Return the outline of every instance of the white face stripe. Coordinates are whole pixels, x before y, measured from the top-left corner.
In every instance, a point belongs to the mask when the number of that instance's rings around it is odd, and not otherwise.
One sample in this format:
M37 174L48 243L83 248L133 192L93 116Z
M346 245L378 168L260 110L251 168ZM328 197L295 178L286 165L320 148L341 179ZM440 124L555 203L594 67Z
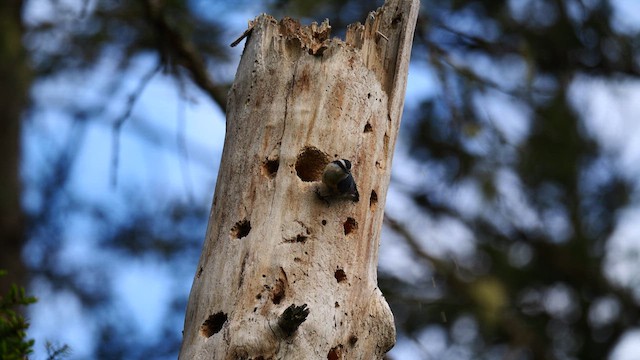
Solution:
M344 172L349 173L351 168L351 165L349 161L345 159L342 159L334 161Z

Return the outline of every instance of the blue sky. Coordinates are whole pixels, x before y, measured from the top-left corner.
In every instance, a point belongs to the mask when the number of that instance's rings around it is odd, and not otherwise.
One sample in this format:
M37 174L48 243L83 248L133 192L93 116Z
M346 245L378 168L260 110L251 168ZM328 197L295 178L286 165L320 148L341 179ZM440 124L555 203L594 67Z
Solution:
M161 74L155 75L136 103L131 117L124 125L121 132L116 187L111 182L114 169L111 162L113 154L111 121L121 114L129 92L136 87L142 73L154 66L153 59L142 57L137 60L135 71L121 75L127 84L123 92L107 102L104 117L88 124L74 162L69 191L111 209L115 217L125 207L130 205L127 192L134 188L148 199L162 204L178 199L210 205L224 137L224 115L195 87L187 86L189 101L181 99L175 81ZM154 336L154 330L167 312L169 294L179 288L187 297L194 269L181 269L177 274L165 264L153 257L123 261L115 254L102 254L96 243L97 231L86 218L71 218L63 238L60 264L80 271L97 263L113 268L113 290L118 296L116 311L130 316L140 340ZM631 178L640 178L640 127L636 118L640 111L640 82L605 83L584 77L573 81L571 96L577 108L584 112L588 131L614 155L619 166ZM25 178L35 178L49 164L51 152L59 151L75 130L68 118L59 109L75 101L102 102L100 88L113 73L113 65L106 57L89 78L50 79L36 84L33 93L36 109L24 129L25 150L23 171ZM44 358L43 339L73 347L72 359L90 358L94 345L96 324L72 293L54 292L46 282L36 279L31 290L40 300L31 310L32 329L30 335L37 340L35 358ZM630 249L640 250L640 245L632 241L640 236L640 209L631 208L620 215L618 229L610 239L611 261L608 274L622 284L639 288L638 265L619 258ZM431 231L422 239L435 255L465 258L473 252L472 234L462 225L450 219L442 219L429 224ZM393 215L407 210L407 191L415 174L427 171L423 164L412 162L400 140L393 164L393 178L403 179L402 185L394 184L389 192L386 211ZM498 94L488 93L477 99L478 107L489 114L508 111L513 122L496 124L515 143L526 137L529 114L518 104ZM425 278L425 269L410 260L409 249L394 244L392 234L383 231L380 262L382 271L401 271L404 277ZM436 358L444 351L445 337L437 327L424 329L415 343L400 338L392 353L398 359L422 359L425 352ZM405 115L416 107L418 99L434 94L433 75L428 68L410 66ZM618 31L640 30L640 0L614 0ZM463 184L450 195L467 211L481 211L477 184ZM256 6L248 7L228 18L229 43L245 30L246 22L264 10ZM627 333L611 360L630 360L640 352L640 328ZM526 206L518 199L517 187L509 173L501 174L512 207L526 218ZM50 9L46 0L27 1L27 18L33 21L49 16ZM25 206L42 206L37 194L26 192ZM425 217L406 221L409 229L425 222ZM180 146L179 133L184 133L187 158ZM242 44L235 51L235 62L239 61ZM474 358L460 349L459 358ZM29 255L28 261L38 261L38 255ZM182 323L177 323L176 331L181 331ZM513 0L514 6L523 1Z

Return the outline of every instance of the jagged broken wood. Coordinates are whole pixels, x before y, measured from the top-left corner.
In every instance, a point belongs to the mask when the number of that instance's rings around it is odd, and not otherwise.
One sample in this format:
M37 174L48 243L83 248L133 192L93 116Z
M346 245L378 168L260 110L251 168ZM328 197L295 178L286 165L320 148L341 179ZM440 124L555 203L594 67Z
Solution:
M278 21L267 15L256 17L246 34L246 44L228 101L226 138L205 242L188 303L180 359L316 359L320 358L379 359L394 345L395 333L392 314L377 285L377 259L384 204L390 177L392 155L401 118L412 39L419 6L418 0L394 0L369 15L364 25L354 24L348 27L345 40L331 39L329 22L304 26L289 18ZM324 165L338 158L350 159L361 196L360 202L333 201L328 205L317 198L316 192Z
M286 308L285 310L278 320L278 326L280 330L281 330L285 337L291 336L306 319L309 313L309 310L306 303L300 306L293 304Z

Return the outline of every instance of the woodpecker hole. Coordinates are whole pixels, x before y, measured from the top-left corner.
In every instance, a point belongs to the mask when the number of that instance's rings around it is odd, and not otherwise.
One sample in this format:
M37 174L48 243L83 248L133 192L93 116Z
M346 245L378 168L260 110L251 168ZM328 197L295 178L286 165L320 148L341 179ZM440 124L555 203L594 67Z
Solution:
M337 308L340 307L339 303L336 301L334 305L336 309Z
M321 222L321 223L324 227L327 223L327 221L323 219Z
M338 283L345 281L347 277L345 272L343 269L339 269L335 271L334 275Z
M299 234L294 237L287 239L284 240L285 242L290 243L304 243L308 240L308 236L303 234Z
M320 181L324 168L329 161L328 157L325 153L314 147L306 147L298 154L295 166L297 176L303 181L307 182Z
M227 314L221 312L209 316L200 327L200 335L207 338L212 336L220 331L227 320Z
M280 303L285 296L285 285L282 279L278 279L275 284L271 295L271 299L273 304L280 304Z
M232 228L230 233L233 238L238 239L245 237L250 233L251 227L250 223L248 220L244 219L244 220L237 222Z
M371 191L370 200L370 206L371 210L375 210L377 206L378 198L378 196L375 190L373 190Z
M370 123L368 122L367 122L364 127L364 133L367 133L372 132L372 127Z
M354 346L357 341L358 341L358 337L355 335L351 335L349 338L349 344L352 346Z
M401 13L397 15L392 19L392 20L391 24L393 28L395 28L402 22L403 18Z
M197 274L197 278L200 278L203 272L203 267L200 267Z
M342 359L342 348L343 346L341 344L331 349L328 354L327 357L328 360L337 360Z
M345 235L348 235L356 230L357 230L358 226L357 222L354 218L348 217L346 221L344 222L343 226Z
M274 159L268 159L263 162L261 171L263 176L265 176L269 178L274 178L276 175L279 168L279 160L277 157Z

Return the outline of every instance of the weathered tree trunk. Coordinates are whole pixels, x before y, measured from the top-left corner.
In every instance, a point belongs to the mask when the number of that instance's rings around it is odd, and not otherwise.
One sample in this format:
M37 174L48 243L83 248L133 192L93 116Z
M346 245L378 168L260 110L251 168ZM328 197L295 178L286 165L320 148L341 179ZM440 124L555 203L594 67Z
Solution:
M303 27L291 18L278 22L268 15L259 16L253 23L229 98L226 140L205 243L189 299L180 359L380 359L395 343L393 316L377 285L377 259L385 198L390 177L392 155L402 113L411 45L419 4L418 0L392 0L368 16L365 25L350 25L345 40L329 39L330 28L327 22ZM328 162L340 158L350 159L361 196L361 201L338 200L325 203L315 193L324 167Z

